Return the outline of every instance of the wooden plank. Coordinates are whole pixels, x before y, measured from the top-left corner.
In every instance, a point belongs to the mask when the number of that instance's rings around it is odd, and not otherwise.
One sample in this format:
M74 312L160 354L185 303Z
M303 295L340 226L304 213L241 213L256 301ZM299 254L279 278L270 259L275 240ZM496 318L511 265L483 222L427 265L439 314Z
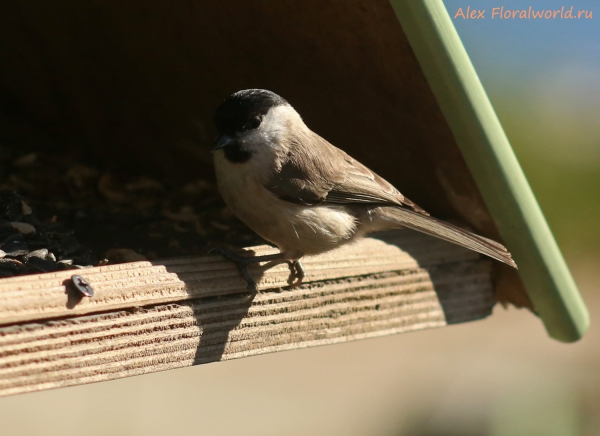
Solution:
M283 292L261 292L252 302L247 296L235 295L191 300L187 302L161 305L135 310L124 310L54 321L5 327L0 336L0 395L4 395L106 380L174 368L265 353L347 341L447 325L444 304L453 316L471 320L489 315L493 303L489 279L489 270L477 262L459 263L460 276L455 270L436 268L432 271L418 270L408 273L391 273L331 282ZM439 293L446 294L441 299L434 290L433 282Z
M458 247L410 232L400 231L386 241L370 240L307 261L308 281L300 288L281 288L287 281L287 267L278 267L263 274L258 295L248 294L237 270L216 256L167 260L160 264L141 263L95 268L85 275L94 285L97 297L81 301L91 314L80 315L78 307L66 308L67 297L61 283L68 275L60 273L0 280L4 327L0 327L0 396L113 379L163 370L266 353L348 341L446 325L452 323L480 319L489 315L494 304L489 261ZM44 298L51 310L34 302L36 296ZM20 311L11 298L20 300L26 307ZM256 250L261 253L272 249L260 247ZM9 315L4 314L6 306L13 309ZM8 323L9 316L20 321ZM39 283L52 285L48 290ZM19 291L8 284L19 285Z
M0 280L0 325L18 322L93 313L123 308L186 300L192 298L231 294L245 291L246 285L235 265L219 256L206 256L172 259L155 262L139 262L18 277ZM387 237L385 241L369 238L353 246L347 246L324 255L308 258L303 261L307 274L306 282L317 281L389 271L413 269L419 265L426 267L452 261L476 259L478 254L411 231L398 231ZM268 269L259 266L251 270L261 290L288 285L289 268L284 264ZM79 274L91 283L96 293L95 297L82 299L77 295L68 293L66 284L73 274ZM278 252L270 247L262 246L248 249L260 255Z

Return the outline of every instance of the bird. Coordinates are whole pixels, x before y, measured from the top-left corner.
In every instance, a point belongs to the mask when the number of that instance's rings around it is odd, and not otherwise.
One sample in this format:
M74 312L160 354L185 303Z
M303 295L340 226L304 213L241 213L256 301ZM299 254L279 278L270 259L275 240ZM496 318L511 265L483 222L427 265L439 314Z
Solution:
M214 120L217 134L212 151L218 190L227 205L236 216L262 238L279 248L279 253L259 256L242 256L227 248L219 247L213 250L237 264L248 284L248 290L257 292L257 285L246 269L250 264L269 261L288 262L291 272L290 284L297 287L306 276L300 260L305 256L318 255L357 241L373 232L402 228L409 228L450 242L483 254L516 268L516 264L507 249L501 244L430 216L425 210L403 195L390 183L340 149L331 144L309 128L295 109L283 98L272 91L261 89L246 89L231 94L216 109Z

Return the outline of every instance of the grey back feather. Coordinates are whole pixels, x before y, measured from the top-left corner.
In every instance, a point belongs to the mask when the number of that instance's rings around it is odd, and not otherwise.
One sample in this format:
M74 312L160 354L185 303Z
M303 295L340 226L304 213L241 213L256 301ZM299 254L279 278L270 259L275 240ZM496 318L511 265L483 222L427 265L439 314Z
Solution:
M309 131L295 132L289 140L290 147L280 170L271 176L265 187L281 199L292 202L310 205L321 204L351 204L392 205L400 207L409 207L417 212L428 215L424 210L405 197L392 185L347 154L313 132Z

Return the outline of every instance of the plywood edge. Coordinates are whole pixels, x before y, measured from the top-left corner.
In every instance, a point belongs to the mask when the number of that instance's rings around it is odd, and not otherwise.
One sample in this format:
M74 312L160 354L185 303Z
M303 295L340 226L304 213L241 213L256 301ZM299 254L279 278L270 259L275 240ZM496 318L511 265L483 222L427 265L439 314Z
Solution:
M265 288L254 295L241 292L217 296L193 297L180 301L120 309L97 313L0 326L0 396L108 380L158 371L261 354L344 342L442 326L453 323L480 319L489 315L494 304L489 261L475 255L433 264L425 268L418 265L392 270L309 282L297 288ZM356 245L343 258L348 260L366 247ZM195 262L181 262L176 265L186 265L186 269Z
M72 272L51 273L0 280L0 396L101 381L175 368L266 353L351 341L481 319L489 315L494 305L490 261L462 248L409 231L398 231L381 239L368 239L325 255L306 259L307 280L301 287L287 287L289 271L285 265L266 270L264 266L254 269L253 274L259 281L259 292L251 295L235 266L217 256L192 257L153 262L140 262L75 271L90 281L97 293L93 298L72 302L65 288ZM272 253L271 247L254 247L256 254Z

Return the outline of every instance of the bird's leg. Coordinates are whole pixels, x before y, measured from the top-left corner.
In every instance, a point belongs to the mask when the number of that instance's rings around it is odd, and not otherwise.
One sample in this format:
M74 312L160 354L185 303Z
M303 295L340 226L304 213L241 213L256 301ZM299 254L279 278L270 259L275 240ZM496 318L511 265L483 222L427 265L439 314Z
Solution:
M252 292L257 292L257 284L251 276L248 270L248 266L252 264L277 260L288 261L292 257L291 253L283 252L268 255L256 256L242 256L225 247L217 247L210 250L209 252L216 252L237 265L247 283L247 289ZM302 279L304 276L304 272L301 266L302 272ZM292 261L295 263L300 263L297 261Z

